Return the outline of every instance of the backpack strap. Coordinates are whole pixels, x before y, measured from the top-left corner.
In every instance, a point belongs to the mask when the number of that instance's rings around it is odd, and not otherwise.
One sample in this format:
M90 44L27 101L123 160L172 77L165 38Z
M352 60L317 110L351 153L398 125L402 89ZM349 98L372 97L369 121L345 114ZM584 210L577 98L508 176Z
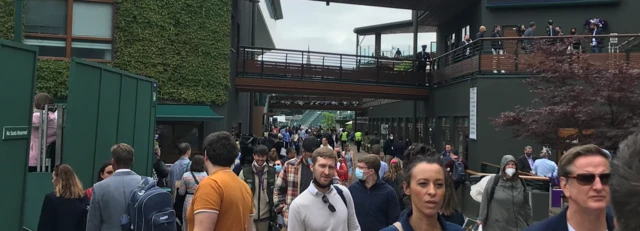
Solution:
M254 176L255 174L252 167L250 166L242 169L242 172L244 180L247 184L251 190L253 196L255 193L255 189Z
M495 192L495 190L497 186L499 183L500 179L498 174L491 176L493 177L492 181L493 180L491 188L490 187L489 197L487 201L487 216L489 212L489 208L493 199Z
M402 226L400 222L397 222L393 223L393 226L397 228L398 230L399 231L403 231L403 230Z
M199 186L199 181L193 172L194 171L190 171L191 174L197 186L198 184Z
M337 186L333 185L333 187L339 195L347 208L348 208L348 207L345 196L344 197L344 192Z

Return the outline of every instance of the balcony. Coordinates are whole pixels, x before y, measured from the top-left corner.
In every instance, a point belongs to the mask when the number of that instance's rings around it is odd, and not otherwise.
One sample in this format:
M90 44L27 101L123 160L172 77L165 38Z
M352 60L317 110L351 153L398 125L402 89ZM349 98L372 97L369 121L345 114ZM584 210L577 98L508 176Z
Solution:
M240 47L238 52L236 86L239 90L244 91L274 93L290 93L292 89L310 94L365 97L386 97L402 99L414 99L421 100L428 96L428 74L414 72L414 62L409 59L363 56L307 51L250 47Z
M533 73L532 67L539 62L541 57L535 55L535 47L529 51L523 49L525 40L533 40L533 44L558 43L563 43L567 41L580 42L581 46L570 50L568 43L567 48L568 52L578 52L587 53L586 57L600 63L605 63L609 61L625 61L636 65L640 64L640 35L635 33L630 35L600 35L595 37L603 37L605 46L600 53L593 53L589 44L594 36L585 35L575 36L556 36L550 37L546 36L525 38L521 37L484 38L473 42L465 46L457 48L434 59L434 70L432 71L433 81L435 85L453 81L473 75L529 75ZM504 54L500 55L492 53L492 43L502 42L504 49Z

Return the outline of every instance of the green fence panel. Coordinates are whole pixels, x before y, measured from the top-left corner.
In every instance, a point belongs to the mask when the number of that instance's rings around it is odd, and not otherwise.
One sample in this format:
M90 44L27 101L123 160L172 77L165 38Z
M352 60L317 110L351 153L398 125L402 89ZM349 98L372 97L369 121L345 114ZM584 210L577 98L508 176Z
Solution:
M31 230L37 230L37 227L44 197L47 194L53 192L52 174L47 172L33 172L27 174L27 178L26 191L24 205L24 227L25 227Z
M117 143L127 143L134 147L136 155L133 170L138 174L150 176L153 147L157 85L155 80L139 76L100 64L93 63L73 58L71 64L71 68L69 80L69 88L65 121L64 146L62 162L71 165L86 188L91 187L95 180L99 167L103 162L111 159L110 148Z
M32 47L22 44L4 40L0 40L0 104L2 108L0 112L0 128L2 132L0 143L0 152L8 162L0 169L0 175L5 176L3 183L6 187L0 191L2 209L0 209L0 223L3 230L21 230L23 223L23 204L30 143L31 121L33 110L33 99L35 92L35 86L37 55L37 48Z

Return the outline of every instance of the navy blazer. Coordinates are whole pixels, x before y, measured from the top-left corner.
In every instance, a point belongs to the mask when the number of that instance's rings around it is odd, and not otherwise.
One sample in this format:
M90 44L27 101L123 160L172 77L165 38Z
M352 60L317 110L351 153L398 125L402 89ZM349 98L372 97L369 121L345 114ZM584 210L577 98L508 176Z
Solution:
M548 218L531 226L527 227L524 231L568 231L567 218L566 219L567 207L562 212L554 216ZM606 213L607 226L607 230L612 231L614 230L614 218L610 213Z

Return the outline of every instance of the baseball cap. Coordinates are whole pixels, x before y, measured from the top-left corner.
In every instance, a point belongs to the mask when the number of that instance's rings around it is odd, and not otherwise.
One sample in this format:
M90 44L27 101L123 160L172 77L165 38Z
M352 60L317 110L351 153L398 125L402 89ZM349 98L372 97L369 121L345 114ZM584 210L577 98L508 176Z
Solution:
M302 147L305 152L309 152L312 153L313 151L321 146L321 142L315 137L306 137L303 142Z

